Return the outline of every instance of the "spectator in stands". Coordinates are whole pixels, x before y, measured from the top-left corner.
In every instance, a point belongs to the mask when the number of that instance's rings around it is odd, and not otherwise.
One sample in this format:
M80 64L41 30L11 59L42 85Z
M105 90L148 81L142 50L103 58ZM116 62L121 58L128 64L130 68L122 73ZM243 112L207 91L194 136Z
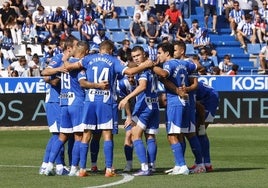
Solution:
M123 44L122 48L118 49L117 53L117 57L121 62L121 64L126 65L128 64L128 57L132 56L131 55L130 41L128 39L124 39L122 42L122 46Z
M117 18L117 14L115 10L114 0L98 0L97 8L97 12L99 13L101 19L110 18Z
M184 19L185 18L189 18L189 9L188 0L174 0L175 4L176 4L176 8L182 13Z
M10 77L19 77L19 74L17 70L13 70L10 75Z
M25 58L28 64L31 60L32 62L32 56L33 58L32 53L32 49L29 47L27 47L26 50Z
M88 44L93 41L93 37L95 36L97 32L97 28L95 24L92 20L92 17L88 16L85 18L85 22L82 26L81 32L82 34L82 40L84 40L88 42Z
M202 33L202 29L199 25L199 23L197 19L193 19L195 20L192 20L192 24L190 29L190 33L192 36L192 40L194 41L195 39L200 37Z
M154 7L155 5L156 15L158 18L159 16L164 14L169 7L169 0L155 0Z
M29 68L26 60L25 57L21 57L20 56L19 61L15 61L9 65L7 69L8 71L9 77L14 69L15 70L18 72L19 77L29 77L30 75L30 70Z
M99 28L96 34L93 38L93 43L97 44L98 46L102 41L107 40L108 40L108 38L105 34L105 31L102 27L100 30Z
M9 17L5 25L6 30L7 29L10 29L13 43L16 44L21 44L22 38L22 33L21 28L17 23L16 18L12 16L9 16Z
M195 38L193 43L195 50L196 48L199 52L200 54L201 50L205 50L208 54L210 56L216 56L217 52L214 47L210 40L210 37L208 35L208 30L204 28L203 28L201 32L201 36L197 38Z
M63 18L62 12L63 12L62 8L61 7L57 7L56 10L51 12L48 18L48 21L47 26L49 31L52 32L53 32L53 28L54 30L55 28L61 31L62 30Z
M247 52L247 46L246 44L247 42L254 43L256 42L256 30L254 25L251 21L251 16L252 15L249 14L245 15L245 20L243 20L238 24L237 31L237 38L241 44L241 46L244 50L246 54Z
M268 41L266 41L266 45L262 47L262 48L259 54L259 59L260 63L259 72L257 73L262 74L266 74L266 72L268 68Z
M93 4L85 4L85 6L79 11L78 22L78 31L82 31L81 30L82 25L85 23L85 18L89 16L93 19L91 20L95 20L96 16L96 13L93 7L95 5Z
M144 3L140 3L138 8L135 10L134 14L135 16L137 12L138 13L140 14L140 20L144 23L146 23L148 21L148 17L149 13L150 13L148 9L144 8L146 7L146 4Z
M162 22L164 23L168 21L169 20L171 24L169 29L171 34L175 34L177 31L180 25L183 21L182 13L177 9L176 8L175 4L173 1L170 5L169 9L166 10L165 15L165 20Z
M226 74L229 75L237 75L238 74L239 66L240 65L234 64L232 66L232 70L231 70Z
M78 9L78 10L82 9L83 5L83 0L68 0L68 8L69 6L75 8L73 9Z
M143 22L140 19L140 13L136 13L133 20L130 24L130 33L131 41L134 45L135 44L139 43L146 44L146 40L143 36L145 31L145 27Z
M200 56L201 54L200 63L205 69L207 74L212 74L212 70L214 66L215 68L215 65L213 61L209 56L207 51L206 50L202 50L204 51L201 51Z
M145 35L147 39L147 40L152 39L157 40L155 41L159 41L158 35L159 37L159 32L160 28L157 22L156 21L155 15L151 15L149 16L149 20L146 24L145 22Z
M204 10L205 27L206 28L208 29L208 21L210 14L212 17L212 32L216 34L217 34L216 26L217 24L217 10L218 4L217 0L206 0L203 2Z
M43 6L40 6L36 9L38 10L34 12L32 16L32 21L35 26L35 27L37 31L38 32L42 31L46 31L46 28L47 18L49 14L50 13L46 11Z
M25 22L22 27L22 38L24 43L38 44L37 43L38 41L37 32L35 28L34 24L33 24L30 16L27 16Z
M71 29L72 31L77 30L78 30L78 16L77 12L72 8L74 7L68 6L66 10L64 11L63 12L63 22L64 30Z
M13 43L11 35L11 33L10 29L4 29L3 34L3 36L0 41L1 47L1 52L3 56L3 58L11 62L15 59L16 59L16 58L13 52Z
M39 56L36 54L34 54L31 61L28 63L28 65L30 69L30 75L33 77L39 77L41 76L40 72L41 74L41 65L39 60Z
M190 30L186 22L184 20L183 22L178 29L177 33L176 34L176 40L179 40L185 42L187 44L193 44L193 34L190 33Z
M10 8L10 3L7 1L6 0L3 4L3 6L0 10L0 28L1 30L5 29L5 25L7 22L9 17L11 16L15 18L15 19L18 18L18 15L13 8Z
M224 57L223 61L220 62L218 67L220 70L220 74L225 74L229 72L232 68L233 63L231 61L231 56L227 54L228 55L224 55Z
M264 38L266 31L265 32L266 26L265 21L262 19L260 14L256 14L255 17L255 19L253 23L254 23L256 31L256 36L258 40L259 43L264 43Z
M262 5L260 7L258 13L259 11L259 15L260 13L263 17L265 14L266 9L267 11L268 6L267 5L267 1L266 0L262 0Z
M232 0L224 0L223 5L223 11L227 22L229 19L229 15L231 11L234 7L233 5L234 1Z
M211 75L220 75L221 73L219 72L221 72L219 67L218 66L214 66L216 67L213 67Z
M157 58L157 51L156 40L154 38L150 38L149 40L149 44L147 49L144 49L148 52L149 58L149 59L155 62L156 62Z
M171 22L170 24L169 20L164 23L163 24L165 17L164 15L160 15L158 18L159 27L160 31L158 32L160 32L159 37L160 35L160 41L164 40L162 39L164 38L168 38L168 41L172 42L171 41L173 40L173 36L170 34L170 30L169 29L171 25Z
M9 0L10 4L10 7L14 9L16 11L17 15L21 15L23 11L25 11L23 3L23 0Z
M234 5L233 3L234 9L230 11L229 18L230 26L231 30L232 30L230 35L233 36L236 34L236 30L237 26L238 25L240 21L245 20L245 16L244 11L240 9L239 4L239 2L238 1L234 1Z
M34 11L36 11L38 6L42 5L42 4L40 0L24 0L24 8L28 13L28 15L32 15Z

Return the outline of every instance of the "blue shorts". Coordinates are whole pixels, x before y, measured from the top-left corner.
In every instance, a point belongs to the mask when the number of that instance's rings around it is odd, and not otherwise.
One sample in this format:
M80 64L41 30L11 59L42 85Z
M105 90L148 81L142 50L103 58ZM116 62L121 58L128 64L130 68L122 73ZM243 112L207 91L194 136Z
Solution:
M157 134L159 130L159 109L155 109L149 110L151 109L147 109L143 111L138 111L133 113L132 116L132 120L146 132L144 133L151 134Z
M87 101L84 103L83 120L82 120L85 129L93 130L98 129L102 130L105 129L110 129L112 130L114 126L113 119L113 107L112 105L100 102L93 102Z
M45 104L46 106L46 112L47 120L49 128L49 131L53 133L58 133L60 128L60 111L61 111L59 103L53 102L54 103L50 102Z
M84 128L82 124L82 117L83 105L74 105L70 106L62 106L61 109L61 123L60 132L66 133L83 132L84 130Z
M207 102L203 104L205 108L206 114L205 113L206 117L205 122L210 122L210 123L214 121L214 119L219 103L219 99L216 97L210 97L209 100L205 101Z
M166 127L167 134L172 134L187 133L189 132L190 120L189 104L186 104L186 106L179 105L175 106L167 106L166 112L166 116L167 120Z

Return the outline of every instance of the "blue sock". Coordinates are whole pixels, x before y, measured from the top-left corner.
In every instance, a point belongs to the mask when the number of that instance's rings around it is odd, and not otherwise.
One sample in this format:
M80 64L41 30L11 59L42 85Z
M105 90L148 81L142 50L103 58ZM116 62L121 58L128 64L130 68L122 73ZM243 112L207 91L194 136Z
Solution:
M65 153L65 148L63 144L55 160L55 163L58 164L62 164L64 167L65 165L64 157Z
M80 146L80 168L81 168L85 169L86 167L87 160L88 148L89 148L88 143L82 143L81 141Z
M133 147L131 146L125 145L124 147L124 151L126 159L126 161L132 161L133 159Z
M60 141L62 140L56 139L52 146L51 151L49 157L49 162L54 163L58 154L60 153L60 151L62 148L64 144L64 142Z
M147 141L147 153L148 163L154 163L156 159L157 151L157 147L156 140L153 138L149 139Z
M201 146L199 140L197 136L194 136L190 138L189 141L191 148L192 151L195 157L195 163L197 164L201 164L203 162L202 157L202 151Z
M48 163L49 159L49 157L53 143L55 142L58 137L58 134L53 134L50 138L46 146L45 152L44 156L43 161L44 162Z
M107 140L109 141L104 141L104 152L105 160L106 168L112 168L113 162L113 141L111 140Z
M186 165L185 160L183 154L182 146L181 143L175 143L177 144L172 144L171 147L174 157L175 161L175 165L177 166L181 166Z
M91 161L92 163L96 163L98 158L98 156L100 145L100 141L95 139L92 139L90 143L90 147Z
M80 159L80 147L81 141L75 141L73 145L72 155L72 159L71 164L73 166L78 166Z
M210 154L210 143L208 138L207 135L201 135L203 136L198 136L200 144L202 149L202 153L204 161L204 163L211 163Z
M72 163L72 159L73 153L72 153L74 145L75 140L74 139L74 135L71 135L68 139L68 153L69 165L70 167Z
M147 163L146 153L146 149L145 148L142 140L140 139L136 140L133 142L133 143L136 154L141 164L142 163Z

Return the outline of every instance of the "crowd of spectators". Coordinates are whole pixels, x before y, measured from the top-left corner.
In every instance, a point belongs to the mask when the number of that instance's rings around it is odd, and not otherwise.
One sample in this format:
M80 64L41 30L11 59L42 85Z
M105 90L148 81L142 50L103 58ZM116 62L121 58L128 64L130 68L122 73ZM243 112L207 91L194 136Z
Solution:
M99 0L96 4L91 0L69 0L67 8L59 7L51 10L42 5L41 0L11 0L4 2L0 10L1 46L1 69L8 69L8 76L12 76L12 70L17 70L19 76L39 76L38 71L33 71L34 67L38 68L40 72L54 55L61 52L61 41L72 34L73 31L79 32L82 40L87 41L90 45L92 54L98 50L98 44L102 41L108 38L105 28L105 18L117 19L119 15L117 11L113 0ZM218 60L225 62L228 55L228 53L223 57L217 57L217 52L208 34L218 34L216 27L217 21L215 11L215 2L209 5L206 1L200 1L199 5L204 7L204 19L204 26L199 26L199 19L193 19L190 24L184 20L190 16L187 1L155 1L154 6L150 6L149 0L135 0L135 12L131 17L132 20L130 24L126 39L118 44L115 53L121 61L127 62L126 54L133 45L142 45L145 49L152 60L156 60L156 55L155 48L160 42L177 40L181 40L188 44L192 44L198 55L198 59L203 66L206 74L214 74L214 72L221 74L227 74L233 67L228 65L228 72L225 65L218 64ZM247 2L251 5L251 8L241 9L239 1L225 0L223 4L223 14L225 14L226 21L230 23L231 34L241 43L241 47L247 52L247 43L266 43L268 34L268 28L267 24L268 16L267 1L263 0L262 6L253 5L251 0ZM20 57L16 57L13 51L15 45L26 45L33 44L42 45L43 56L36 54L31 54L31 57L39 57L39 60L34 61L35 65L27 63L21 67L27 70L27 74L21 73L21 68L18 72L16 66L10 66L15 62L20 65L24 60ZM260 53L260 65L261 73L265 73L265 69L267 69L266 56L266 47ZM208 28L208 18L211 14L212 18L212 28ZM8 67L3 67L3 61L8 61ZM214 67L216 68L221 71L213 71Z

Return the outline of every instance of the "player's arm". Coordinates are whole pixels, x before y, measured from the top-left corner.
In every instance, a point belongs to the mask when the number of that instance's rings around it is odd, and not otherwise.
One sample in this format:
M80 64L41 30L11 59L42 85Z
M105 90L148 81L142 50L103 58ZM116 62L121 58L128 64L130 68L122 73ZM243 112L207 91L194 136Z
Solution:
M109 82L107 81L103 81L99 83L90 82L85 79L80 79L79 81L80 85L82 88L93 89L98 89L105 90L109 89Z
M166 79L169 75L169 73L165 70L158 66L154 66L152 69L155 74L156 74L161 78L162 78Z
M65 72L67 72L67 70L62 66L54 68L48 67L46 68L40 73L44 76L50 76L54 75L58 73Z
M164 78L159 78L159 81L163 83L165 87L166 88L168 89L172 92L176 94L182 98L187 98L188 96L188 95L185 90L181 87L176 87L176 85L169 80Z
M147 86L147 80L142 80L144 79L140 80L139 81L139 85L129 94L123 99L120 102L118 106L118 110L119 108L120 110L124 108L125 108L126 105L131 98L135 97L145 90Z
M132 114L130 106L130 104L128 101L125 106L126 118L124 125L124 128L129 127L127 126L131 125L132 121Z
M188 92L190 92L196 90L198 87L198 81L197 77L191 77L190 79L189 77L190 85L191 86L185 87L185 91Z
M57 86L59 84L60 80L61 79L57 77L51 78L51 76L46 76L43 78L45 82L50 84L54 86Z
M150 60L146 60L146 61L142 63L138 66L130 68L128 68L124 70L124 74L129 75L134 75L141 72L146 69L149 68L153 67L154 65L154 63Z

